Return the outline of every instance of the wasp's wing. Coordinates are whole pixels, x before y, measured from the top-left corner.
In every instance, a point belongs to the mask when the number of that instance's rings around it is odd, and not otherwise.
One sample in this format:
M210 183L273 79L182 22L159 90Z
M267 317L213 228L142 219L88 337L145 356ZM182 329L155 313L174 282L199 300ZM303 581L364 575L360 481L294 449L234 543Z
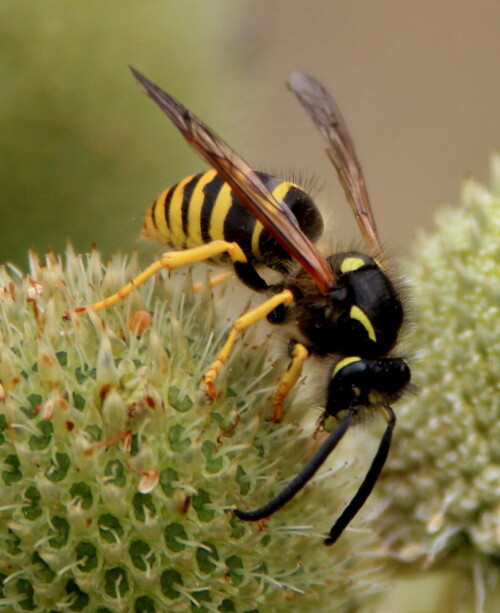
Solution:
M242 203L254 217L260 221L271 236L310 274L319 290L325 294L335 282L333 271L325 259L302 231L290 210L275 199L255 172L221 139L180 103L131 67L134 75L147 95L152 98L173 122L187 140L230 186Z
M354 148L353 141L338 107L332 97L316 79L302 72L294 72L289 76L288 83L289 87L297 96L329 145L327 152L336 169L348 200L364 239L370 248L377 255L381 255L381 247L371 206L362 170Z

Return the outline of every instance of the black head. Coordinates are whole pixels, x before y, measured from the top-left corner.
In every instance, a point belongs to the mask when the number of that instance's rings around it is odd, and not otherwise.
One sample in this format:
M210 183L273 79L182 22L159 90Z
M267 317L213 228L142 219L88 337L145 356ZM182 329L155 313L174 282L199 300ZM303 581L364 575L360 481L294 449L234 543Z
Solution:
M356 356L345 358L339 361L333 371L329 387L326 411L330 416L336 416L339 412L358 406L364 406L387 405L397 400L409 383L411 375L409 367L405 360L397 358L363 359Z

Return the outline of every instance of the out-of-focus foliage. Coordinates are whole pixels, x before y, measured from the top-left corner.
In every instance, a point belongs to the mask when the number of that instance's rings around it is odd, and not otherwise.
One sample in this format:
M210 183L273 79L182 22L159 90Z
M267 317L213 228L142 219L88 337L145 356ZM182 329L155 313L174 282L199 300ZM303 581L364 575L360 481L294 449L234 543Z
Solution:
M224 11L215 4L195 0L177 3L152 0L148 2L90 1L76 4L59 0L37 2L18 0L0 5L0 67L2 94L0 101L0 206L2 225L0 260L26 265L26 248L34 246L43 251L49 245L60 251L69 237L80 251L86 251L94 241L107 253L116 248L129 251L139 233L144 209L161 190L187 173L204 168L165 119L141 94L126 66L134 65L206 117L208 108L217 108L218 126L222 126L228 110L221 102L238 64L236 40L241 26L237 11Z

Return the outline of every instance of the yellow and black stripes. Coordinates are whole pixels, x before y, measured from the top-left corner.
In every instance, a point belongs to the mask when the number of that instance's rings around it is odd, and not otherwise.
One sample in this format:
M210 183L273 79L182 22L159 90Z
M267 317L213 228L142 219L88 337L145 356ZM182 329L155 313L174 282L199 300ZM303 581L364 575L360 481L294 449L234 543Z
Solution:
M142 236L178 250L195 247L216 240L223 240L237 243L250 261L263 263L270 266L290 259L288 255L241 203L227 183L225 183L213 169L204 173L190 176L164 191L146 212ZM274 197L294 214L301 229L312 240L316 240L322 231L323 225L321 217L311 198L298 186L259 171L259 176Z

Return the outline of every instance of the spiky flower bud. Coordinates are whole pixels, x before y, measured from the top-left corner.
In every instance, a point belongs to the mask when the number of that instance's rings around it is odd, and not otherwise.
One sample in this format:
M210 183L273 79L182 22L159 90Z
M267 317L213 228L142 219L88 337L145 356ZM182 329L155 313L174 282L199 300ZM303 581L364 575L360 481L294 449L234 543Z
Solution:
M236 313L230 310L225 288L214 298L208 289L194 295L190 278L177 271L170 280L152 280L138 293L102 313L76 312L74 308L110 294L135 274L137 266L119 257L106 268L95 251L85 260L69 249L63 261L50 253L43 264L33 255L29 276L21 278L5 269L0 270L0 569L0 606L12 611L158 612L163 611L348 611L378 589L376 564L371 556L374 536L365 532L349 532L332 548L325 548L321 540L353 488L353 471L335 456L298 498L264 525L243 523L232 515L230 508L260 505L293 476L319 443L312 435L318 414L307 399L295 402L280 425L268 422L272 409L269 398L281 372L269 359L268 343L250 331L238 344L218 384L219 397L209 406L200 390L200 380Z
M391 551L403 560L421 562L428 567L435 563L451 565L453 560L474 578L479 600L493 568L487 562L497 560L500 554L500 156L493 159L491 192L469 179L464 183L461 208L441 210L436 218L438 232L419 238L409 273L413 281L415 298L416 358L413 374L419 391L398 406L398 422L393 449L378 489L386 507L377 522Z

